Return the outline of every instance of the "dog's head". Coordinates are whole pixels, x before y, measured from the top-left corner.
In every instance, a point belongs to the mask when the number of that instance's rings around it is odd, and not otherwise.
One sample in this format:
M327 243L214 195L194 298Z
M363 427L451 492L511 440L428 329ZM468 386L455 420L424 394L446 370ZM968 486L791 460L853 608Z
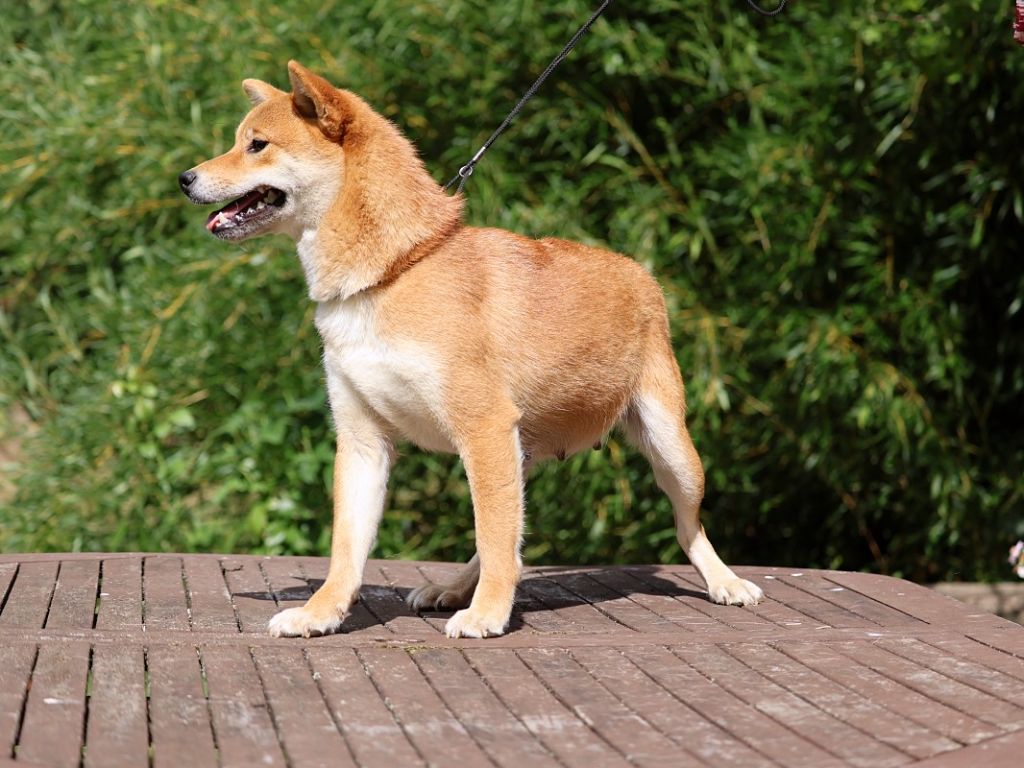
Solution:
M236 130L235 142L230 150L179 175L180 188L197 205L232 201L209 216L205 227L218 238L236 240L279 231L297 238L308 228L316 228L342 184L344 172L344 146L356 106L352 95L331 86L328 82L292 60L288 66L292 90L290 94L261 81L247 78L242 87L254 106Z

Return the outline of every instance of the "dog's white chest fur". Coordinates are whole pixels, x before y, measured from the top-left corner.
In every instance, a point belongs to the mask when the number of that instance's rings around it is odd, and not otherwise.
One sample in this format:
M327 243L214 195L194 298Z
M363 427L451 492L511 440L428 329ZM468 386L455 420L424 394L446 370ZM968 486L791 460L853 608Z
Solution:
M324 360L332 407L337 418L344 419L339 399L348 398L344 408L366 406L405 438L428 450L454 452L452 441L441 428L435 414L441 413L443 389L438 367L427 349L412 342L383 339L378 331L372 301L360 293L345 300L319 303L316 314L316 324L324 343Z

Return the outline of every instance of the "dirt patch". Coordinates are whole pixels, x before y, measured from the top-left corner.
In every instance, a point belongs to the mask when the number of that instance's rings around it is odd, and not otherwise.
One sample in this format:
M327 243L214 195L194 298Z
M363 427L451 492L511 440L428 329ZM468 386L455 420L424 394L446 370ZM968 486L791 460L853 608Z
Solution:
M25 409L16 403L4 411L0 411L0 503L4 503L13 498L15 490L13 478L14 470L21 459L23 440L37 431L37 427Z

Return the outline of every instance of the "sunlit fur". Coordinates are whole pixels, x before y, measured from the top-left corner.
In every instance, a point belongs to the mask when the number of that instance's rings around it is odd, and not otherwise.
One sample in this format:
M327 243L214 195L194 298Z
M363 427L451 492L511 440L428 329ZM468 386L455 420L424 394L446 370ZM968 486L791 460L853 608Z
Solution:
M264 232L283 232L296 242L323 342L330 403L338 435L334 488L334 523L329 578L304 606L279 613L269 624L273 635L305 635L337 631L355 598L380 517L394 443L405 438L429 450L458 452L464 461L474 503L477 556L451 585L426 585L409 596L415 608L461 608L446 625L450 636L486 637L504 633L521 570L524 465L590 448L619 422L652 463L657 481L673 501L679 542L702 575L715 602L749 604L761 599L759 587L738 578L716 555L698 520L704 473L685 427L683 385L670 344L664 301L657 283L635 261L611 252L553 238L535 240L501 230L462 226L462 196L449 196L434 182L401 132L353 93L337 89L292 61L290 94L253 79L243 85L255 105L238 128L235 145L225 154L197 166L194 198L212 203L262 184L284 190L288 201ZM246 151L254 136L270 143L259 153Z

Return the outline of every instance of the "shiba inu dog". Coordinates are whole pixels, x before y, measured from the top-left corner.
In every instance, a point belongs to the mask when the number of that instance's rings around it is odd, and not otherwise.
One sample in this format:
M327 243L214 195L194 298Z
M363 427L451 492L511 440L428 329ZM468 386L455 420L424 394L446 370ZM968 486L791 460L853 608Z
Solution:
M738 576L718 558L698 519L704 484L702 466L684 424L684 387L670 343L666 310L660 288L638 263L614 253L554 238L535 240L500 230L462 226L462 196L450 196L429 176L410 141L361 99L290 61L290 93L250 78L242 86L254 106L238 127L232 149L181 174L180 187L195 204L230 202L207 218L206 229L225 241L281 232L295 240L322 341L330 405L337 432L331 560L326 581L304 606L279 612L268 625L274 636L307 636L338 631L357 594L382 513L395 442L404 438L427 450L457 452L463 459L473 499L477 553L452 583L422 585L408 596L414 609L458 608L445 627L449 637L489 637L506 631L521 570L520 548L524 522L523 478L532 463L589 449L618 424L651 462L657 483L672 500L679 544L705 580L712 602L749 605L761 600L762 589Z

